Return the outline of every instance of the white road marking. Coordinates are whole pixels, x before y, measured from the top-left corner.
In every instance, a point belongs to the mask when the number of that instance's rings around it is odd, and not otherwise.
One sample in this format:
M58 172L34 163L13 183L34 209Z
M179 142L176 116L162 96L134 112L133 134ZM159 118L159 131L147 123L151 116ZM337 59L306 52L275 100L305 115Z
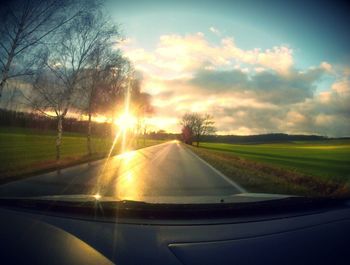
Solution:
M230 184L233 186L242 193L246 193L247 191L242 187L236 183L232 180L230 179L221 172L215 168L211 165L196 154L191 150L189 148L185 147L191 154L197 158L202 162L208 166L210 168L216 173L224 179Z

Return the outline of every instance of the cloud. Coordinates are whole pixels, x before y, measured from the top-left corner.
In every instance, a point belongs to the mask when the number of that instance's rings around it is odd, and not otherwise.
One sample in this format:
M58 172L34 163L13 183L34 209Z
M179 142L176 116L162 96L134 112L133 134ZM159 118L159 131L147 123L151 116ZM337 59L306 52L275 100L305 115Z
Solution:
M247 74L240 70L221 71L221 70L217 71L209 70L200 70L195 73L193 78L188 82L191 84L198 87L205 89L219 91L235 90L239 89L241 90L248 89L249 83Z
M329 72L330 72L334 69L332 69L332 65L327 62L322 62L320 65L320 67Z
M303 71L292 70L288 77L271 72L258 73L251 75L237 69L229 71L199 70L190 78L182 78L170 80L157 80L158 84L162 84L163 90L154 95L157 112L166 117L179 117L186 112L193 111L204 113L210 113L214 116L219 133L248 134L279 132L317 134L332 136L346 136L350 134L350 82L348 77L343 76L335 80L328 90L320 92L316 90L317 82L328 73L323 67L319 66ZM171 127L179 130L179 126L175 124Z
M233 39L228 37L221 40L223 50L228 58L234 58L238 61L252 65L262 66L275 71L282 74L288 74L289 70L293 65L293 51L289 48L285 46L275 46L270 49L262 50L257 48L250 50L245 50L237 47Z
M285 114L284 110L279 112L277 108L251 108L248 106L238 106L240 107L227 108L223 108L224 113L226 118L220 121L220 129L224 134L229 132L237 134L244 134L241 128L249 128L249 134L268 133L274 132L278 131L279 122ZM232 117L229 121L228 117Z
M294 70L287 76L279 75L275 73L267 72L263 72L259 73L252 77L250 81L251 87L255 92L258 98L264 101L268 101L278 105L283 104L289 104L293 103L302 102L308 98L312 98L316 89L316 85L320 78L324 74L324 70L321 68L314 68L316 69L311 69L305 72L301 72Z
M313 133L332 136L350 136L350 85L349 76L341 76L331 85L330 89L317 94L312 98L298 104L292 105L293 113L290 113L286 118L287 123L281 125L280 129L292 132L300 132Z
M287 76L281 75L274 72L266 71L261 72L251 75L240 70L221 71L201 70L196 73L189 83L203 89L219 92L225 91L240 92L264 102L270 102L278 105L294 103L303 101L307 98L312 98L316 88L315 84L326 71L322 68L313 68L305 72L301 72L294 70Z
M212 26L208 29L211 31L211 32L218 36L221 36L221 32L216 28Z
M330 90L324 91L320 93L313 99L307 102L303 107L308 108L309 112L315 114L319 114L341 116L346 117L350 120L350 83L349 78L343 77L333 83Z
M152 124L166 124L168 130L180 131L179 123L175 122L183 114L189 111L213 114L219 133L244 134L252 134L278 132L295 133L324 134L331 136L343 136L350 135L350 80L350 67L334 65L324 61L317 66L310 67L306 69L296 69L294 65L293 50L286 45L276 46L269 49L245 49L237 46L233 38L229 37L222 37L218 43L211 43L202 32L198 32L194 34L182 35L176 34L162 35L154 49L147 50L134 47L125 46L124 51L144 74L143 87L144 91L153 95L153 103L157 112ZM328 88L323 85L321 91L319 85L326 76L334 82ZM212 28L213 34L216 28Z
M236 45L233 38L227 37L222 38L219 44L213 44L208 41L203 33L198 32L194 34L184 35L172 34L160 36L157 46L153 51L148 51L139 48L124 46L123 49L126 55L134 62L137 67L154 75L161 75L169 79L169 72L172 73L171 77L183 76L204 67L211 68L229 68L235 65L242 63L252 67L262 67L286 75L288 74L293 65L293 52L288 46L277 46L263 50L258 48L247 50L241 48Z

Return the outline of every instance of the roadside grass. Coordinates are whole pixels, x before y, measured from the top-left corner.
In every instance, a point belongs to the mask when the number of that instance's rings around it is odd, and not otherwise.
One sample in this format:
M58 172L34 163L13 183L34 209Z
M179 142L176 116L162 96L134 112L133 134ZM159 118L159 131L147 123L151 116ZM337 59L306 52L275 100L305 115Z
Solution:
M328 141L297 142L269 144L252 144L248 145L213 143L204 143L200 144L200 148L189 147L196 153L226 175L251 192L261 192L321 196L341 196L350 194L350 140L332 140Z
M55 158L56 154L55 143L56 137L55 132L51 131L45 132L41 132L25 129L17 128L0 128L0 182L5 182L23 177L73 165L80 163L103 158L108 154L112 145L113 139L109 138L92 137L92 148L93 152L92 156L87 156L87 151L86 136L76 133L64 133L62 139L61 156L62 158L58 164ZM137 149L161 143L162 141L152 140L146 139L146 141L140 140L134 142L132 149ZM120 145L117 144L112 154L113 155L120 153Z

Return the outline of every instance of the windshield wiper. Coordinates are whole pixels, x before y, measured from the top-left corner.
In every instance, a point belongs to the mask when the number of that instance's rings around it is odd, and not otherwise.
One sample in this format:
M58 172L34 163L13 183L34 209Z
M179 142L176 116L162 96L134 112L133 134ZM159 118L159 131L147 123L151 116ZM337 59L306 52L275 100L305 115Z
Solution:
M115 217L155 219L176 219L217 218L250 216L273 215L299 212L322 211L340 207L344 207L346 200L337 198L320 198L298 197L288 197L280 199L266 201L245 203L185 204L148 203L143 201L121 200L122 201L100 199L102 200L60 200L26 197L28 198L0 198L0 206L8 208L32 211L43 213L56 213L74 216Z

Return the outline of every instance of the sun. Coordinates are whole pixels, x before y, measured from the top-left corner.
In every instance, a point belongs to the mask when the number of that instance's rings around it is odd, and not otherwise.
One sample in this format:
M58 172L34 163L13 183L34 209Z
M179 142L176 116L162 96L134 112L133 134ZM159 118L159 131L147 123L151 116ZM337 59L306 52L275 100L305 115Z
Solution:
M137 121L136 117L130 113L124 113L118 117L115 121L115 125L119 128L124 131L133 129L136 127Z

